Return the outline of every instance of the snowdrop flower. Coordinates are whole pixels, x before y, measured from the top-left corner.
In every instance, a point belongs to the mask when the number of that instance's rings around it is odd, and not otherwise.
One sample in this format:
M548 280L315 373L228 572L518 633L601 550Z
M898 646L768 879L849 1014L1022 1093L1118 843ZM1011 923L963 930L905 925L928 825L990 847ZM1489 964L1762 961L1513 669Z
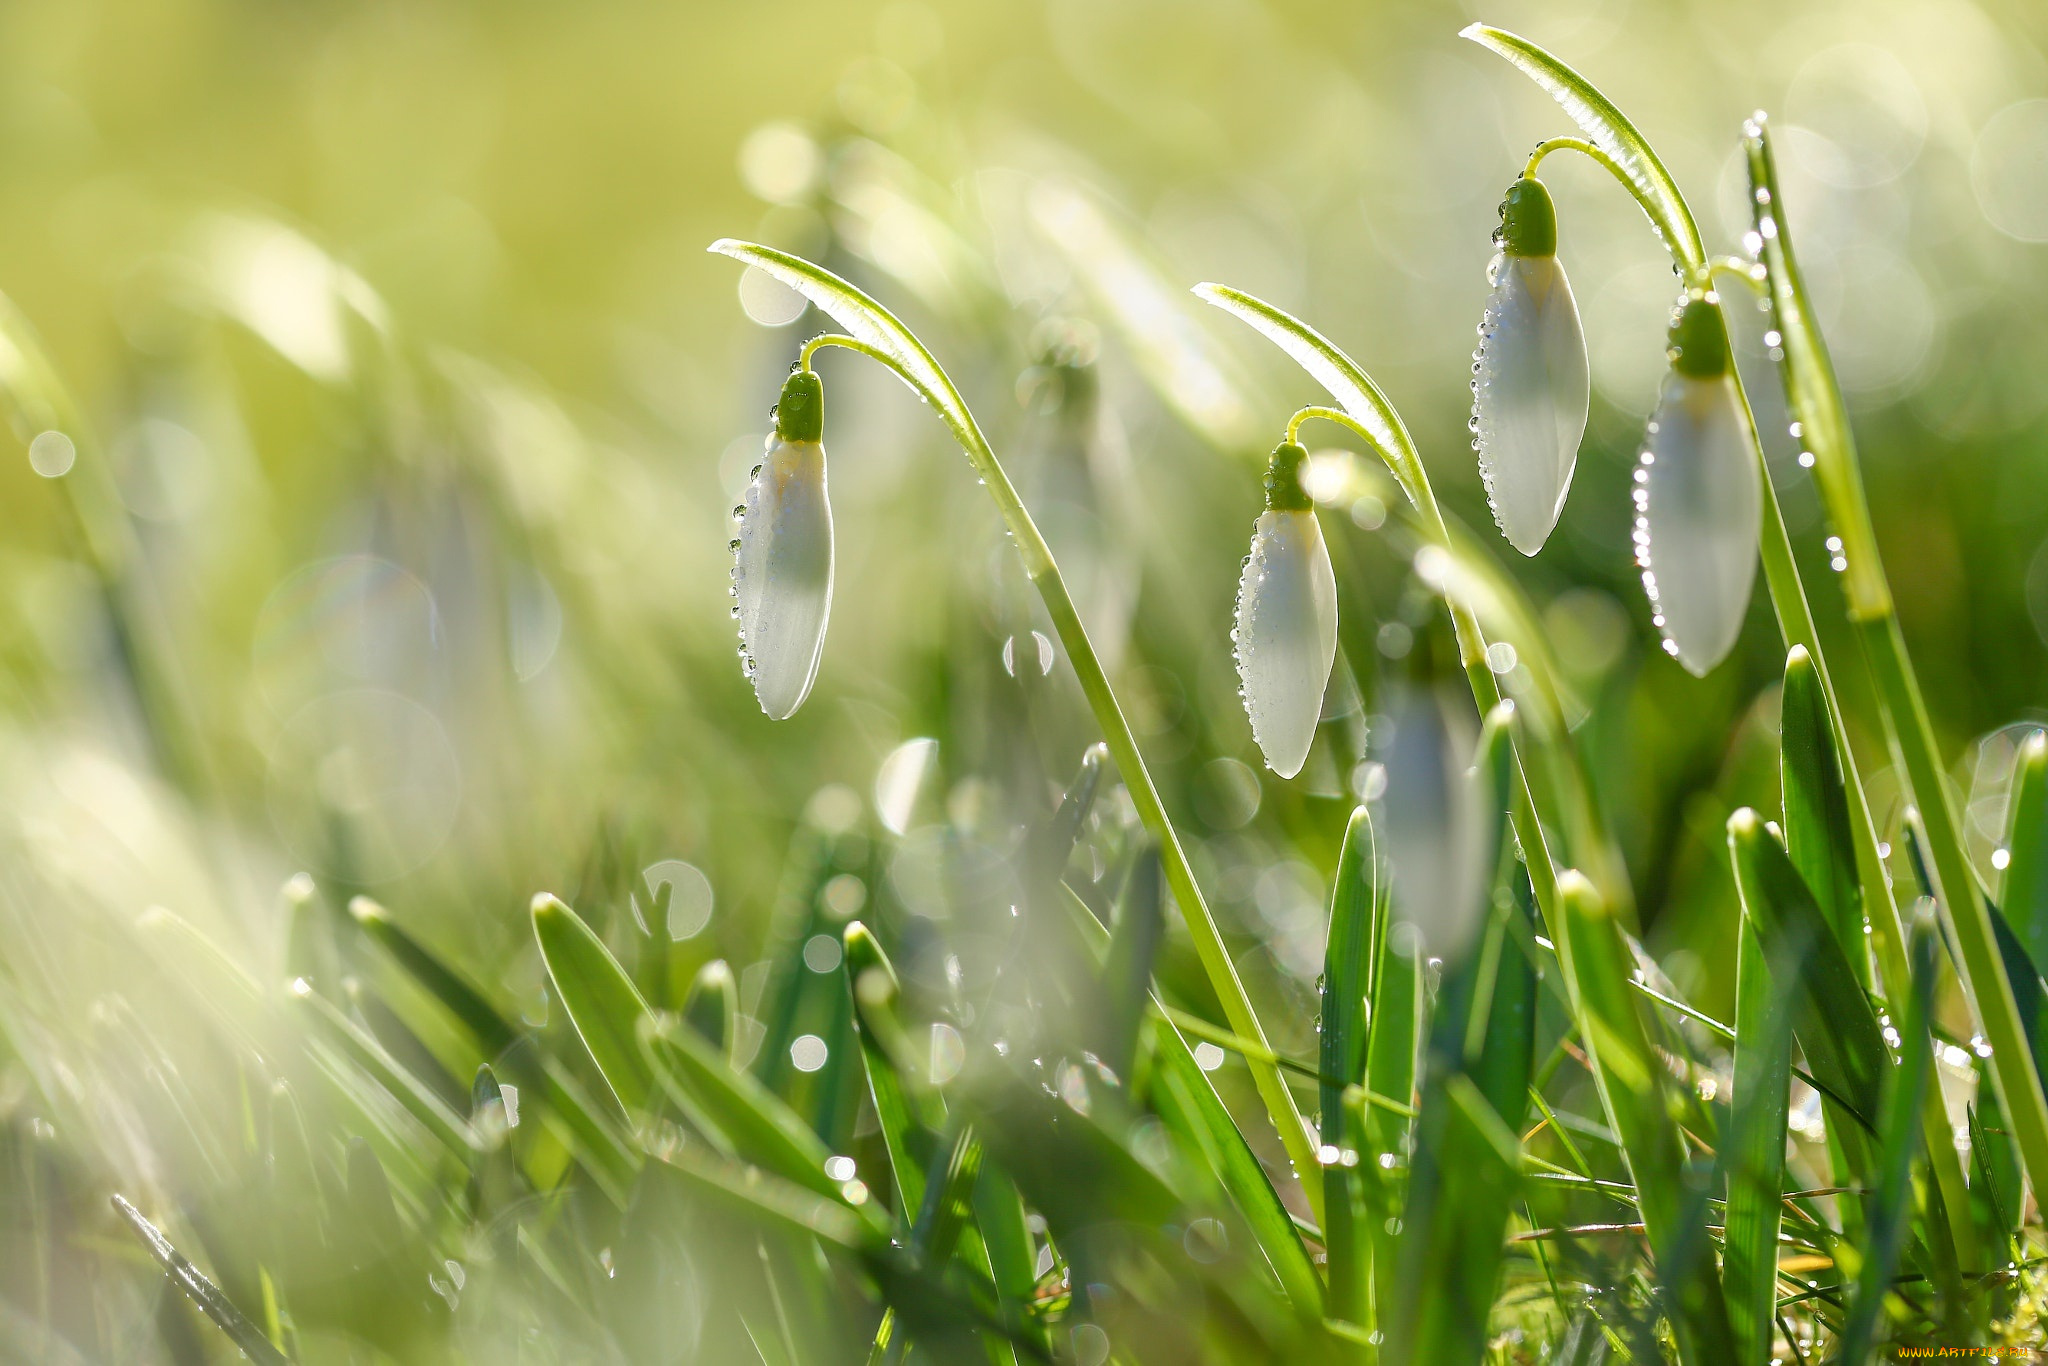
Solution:
M1739 633L1753 586L1761 518L1761 492L1743 403L1733 381L1728 336L1714 296L1696 294L1681 305L1670 330L1670 368L1648 430L1635 479L1637 560L1665 649L1695 676L1703 676L1727 656Z
M1312 502L1302 483L1308 453L1299 445L1286 441L1273 452L1265 478L1266 499L1242 570L1232 636L1242 695L1255 738L1270 769L1289 779L1301 770L1314 737L1336 651L1337 612L1334 573Z
M730 544L736 558L732 574L733 615L739 623L741 661L764 712L773 719L786 719L802 705L817 675L833 590L833 534L822 443L822 382L814 372L799 369L787 379L774 414L775 428L763 463L755 469L743 503L733 511L739 534Z
M1536 555L1555 526L1568 491L1587 418L1590 392L1588 359L1579 314L1564 270L1556 255L1556 221L1551 199L1540 181L1524 178L1511 186L1502 205L1501 251L1489 269L1493 287L1480 326L1481 343L1474 357L1472 430L1483 481L1495 520L1510 543L1525 555Z

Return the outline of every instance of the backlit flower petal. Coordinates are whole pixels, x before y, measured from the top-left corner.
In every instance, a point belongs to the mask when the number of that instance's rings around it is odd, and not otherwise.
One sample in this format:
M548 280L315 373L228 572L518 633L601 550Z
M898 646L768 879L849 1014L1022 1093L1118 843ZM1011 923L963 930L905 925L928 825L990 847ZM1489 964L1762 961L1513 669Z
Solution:
M1313 740L1335 655L1337 623L1336 592L1330 557L1313 510L1269 510L1261 514L1241 576L1233 635L1242 694L1254 736L1269 767L1285 779L1299 773Z
M1649 429L1639 471L1636 540L1645 589L1667 649L1694 675L1703 676L1726 657L1740 632L1754 582L1761 517L1761 491L1739 395L1726 372L1703 379L1674 371L1668 375Z
M776 441L755 473L738 510L733 585L743 665L765 714L778 720L792 715L806 698L817 675L833 590L833 531L827 491L824 449L817 441Z
M1493 287L1480 327L1481 343L1475 355L1472 428L1482 477L1495 520L1510 543L1526 555L1536 555L1555 526L1569 488L1589 409L1589 366L1578 310L1562 265L1554 255L1526 256L1507 254L1495 260Z

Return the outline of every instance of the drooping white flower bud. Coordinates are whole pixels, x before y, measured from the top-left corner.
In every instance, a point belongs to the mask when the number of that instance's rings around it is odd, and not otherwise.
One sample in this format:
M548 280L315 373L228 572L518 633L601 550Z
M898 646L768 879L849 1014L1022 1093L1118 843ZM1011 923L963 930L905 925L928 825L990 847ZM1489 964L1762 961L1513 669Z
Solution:
M1672 366L1650 423L1637 472L1635 541L1645 589L1666 650L1695 676L1703 676L1727 657L1739 634L1753 587L1761 522L1761 491L1744 408L1732 376L1727 333L1716 303L1698 296L1684 303L1670 331Z
M1492 290L1480 326L1481 343L1474 357L1472 429L1482 477L1495 520L1510 543L1525 555L1536 555L1555 526L1568 491L1587 418L1590 393L1589 366L1579 314L1564 269L1555 254L1556 224L1549 195L1538 180L1524 179L1511 186L1502 206L1501 252L1491 267Z
M1312 503L1301 482L1307 453L1301 446L1285 442L1273 453L1266 476L1266 509L1259 518L1240 580L1232 638L1244 703L1256 740L1269 767L1283 778L1291 778L1302 769L1315 734L1336 652L1337 615L1334 573Z
M822 436L822 385L814 372L798 371L787 380L776 410L776 431L734 517L737 527L732 584L742 664L765 714L784 720L797 710L810 692L818 671L833 589L833 537Z

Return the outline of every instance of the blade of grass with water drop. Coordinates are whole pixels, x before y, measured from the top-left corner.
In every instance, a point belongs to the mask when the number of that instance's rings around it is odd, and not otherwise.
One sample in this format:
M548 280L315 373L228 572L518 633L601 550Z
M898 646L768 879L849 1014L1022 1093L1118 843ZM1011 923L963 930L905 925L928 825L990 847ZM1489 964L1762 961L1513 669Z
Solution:
M1142 823L1159 845L1165 874L1209 981L1234 1031L1263 1045L1266 1038L1131 729L1051 551L953 383L914 334L880 304L844 280L803 258L757 244L721 239L709 249L760 269L804 296L846 328L862 351L891 369L940 414L998 508L1028 576L1040 596ZM1258 1091L1284 1147L1304 1177L1315 1169L1313 1148L1291 1092L1276 1066L1256 1061L1250 1067ZM1320 1204L1321 1190L1312 1181L1307 1194L1312 1207Z
M216 1286L184 1257L148 1219L118 1193L110 1197L114 1209L135 1233L173 1282L236 1346L250 1360L261 1366L289 1366L287 1357L265 1337L261 1330L240 1312Z
M729 965L722 959L714 959L702 966L694 976L682 1007L681 1018L714 1048L730 1059L736 1042L738 1008L737 985Z
M1827 705L1811 655L1803 646L1794 646L1787 656L1781 698L1781 785L1786 849L1853 967L1868 963L1848 806Z

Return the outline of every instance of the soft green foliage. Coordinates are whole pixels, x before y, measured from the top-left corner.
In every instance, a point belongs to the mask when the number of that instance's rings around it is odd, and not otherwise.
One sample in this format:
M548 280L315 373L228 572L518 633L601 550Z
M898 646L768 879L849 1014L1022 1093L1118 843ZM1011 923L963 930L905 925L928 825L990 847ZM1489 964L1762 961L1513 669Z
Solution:
M16 16L0 57L0 1359L380 1366L385 1362L1864 1364L1906 1348L2037 1344L2048 1179L2048 743L2035 262L1968 233L2048 236L2014 143L2033 106L1982 69L2040 16L1828 22L1810 42L1760 4L1401 37L1392 12L1126 1L946 15L895 3L877 16L880 54L844 66L847 15L238 15L208 44L309 90L303 133L237 84L200 129L175 93L198 59L117 2L102 19L150 60L115 59L80 18ZM1593 340L1593 421L1541 559L1503 554L1458 434L1471 317L1501 186L1518 186L1498 245L1570 261ZM1659 650L1626 526L1650 398L1615 376L1713 379L1761 498L1762 592L1730 660L1694 679ZM779 435L831 446L837 576L823 670L798 714L771 722L734 659L718 525ZM1326 543L1338 650L1298 777L1258 770L1227 634L1234 558L1261 506ZM233 147L258 165L317 148L304 232L235 180ZM413 180L578 166L487 213ZM630 69L702 120L679 131L609 79ZM557 104L560 87L632 106L632 134ZM1918 320L1928 355L1893 375L1872 361ZM356 184L391 180L410 217L381 224ZM1781 134L1718 103L1784 97Z

